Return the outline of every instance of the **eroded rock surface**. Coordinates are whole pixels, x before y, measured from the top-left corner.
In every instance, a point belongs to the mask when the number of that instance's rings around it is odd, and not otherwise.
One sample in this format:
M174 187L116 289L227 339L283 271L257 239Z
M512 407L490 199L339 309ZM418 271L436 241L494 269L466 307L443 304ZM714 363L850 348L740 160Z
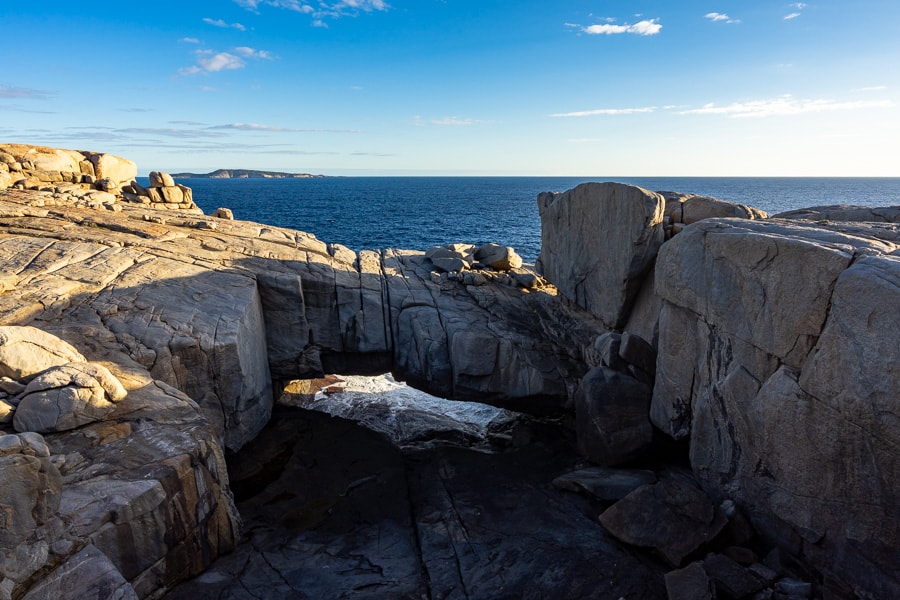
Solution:
M662 248L656 270L656 292L664 299L660 323L658 368L651 413L654 423L673 437L690 437L692 467L701 484L716 497L730 497L747 509L758 528L791 552L816 564L829 578L847 583L862 594L891 598L899 592L900 532L897 509L900 504L900 433L895 418L900 378L896 340L900 338L900 234L895 226L776 220L766 222L713 219L690 226Z

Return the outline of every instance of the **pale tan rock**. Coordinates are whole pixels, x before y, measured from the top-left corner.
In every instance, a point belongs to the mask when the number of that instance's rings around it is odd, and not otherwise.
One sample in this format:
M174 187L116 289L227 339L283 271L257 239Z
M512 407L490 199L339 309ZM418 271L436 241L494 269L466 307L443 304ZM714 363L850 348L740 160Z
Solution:
M218 208L214 216L218 218L229 220L234 220L234 215L232 210L228 208Z
M12 422L15 409L15 406L11 404L4 400L0 400L0 423L6 424Z
M135 163L129 160L109 154L101 153L93 153L88 156L94 167L95 175L98 179L108 178L118 184L127 183L134 179L137 175L137 167Z
M31 380L24 391L15 413L13 423L17 431L45 433L69 430L105 418L113 409L112 399L106 392L110 388L119 400L128 395L119 382L103 366L84 363L73 364L51 367Z
M72 362L85 362L84 358L74 347L54 336L34 327L0 326L0 375L19 380L29 379L48 368Z
M175 183L172 177L168 173L156 171L151 171L149 174L149 184L151 188L174 187Z

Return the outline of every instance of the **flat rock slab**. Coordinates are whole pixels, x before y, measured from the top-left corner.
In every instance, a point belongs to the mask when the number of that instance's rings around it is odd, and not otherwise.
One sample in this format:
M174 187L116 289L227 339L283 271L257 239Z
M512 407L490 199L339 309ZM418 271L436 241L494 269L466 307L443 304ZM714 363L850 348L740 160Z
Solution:
M551 431L534 431L533 441L524 448L494 455L450 446L403 454L383 437L347 421L319 413L278 408L272 424L232 462L232 481L245 525L246 537L235 553L216 562L205 574L176 588L167 598L176 599L287 597L338 598L492 598L665 597L662 568L657 573L623 551L592 518L597 509L585 498L554 489L550 480L578 460L570 443Z
M599 501L615 501L620 500L639 487L657 482L657 477L652 471L646 470L620 469L604 467L589 467L560 476L553 481L554 486L563 490L588 493Z

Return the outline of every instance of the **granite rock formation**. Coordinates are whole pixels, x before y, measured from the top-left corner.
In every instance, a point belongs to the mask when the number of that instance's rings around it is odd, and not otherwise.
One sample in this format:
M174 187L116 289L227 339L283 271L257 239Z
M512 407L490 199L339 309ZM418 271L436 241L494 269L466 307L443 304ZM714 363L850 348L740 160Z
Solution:
M37 597L62 590L105 589L122 597L158 596L235 546L239 524L225 469L224 451L237 452L263 432L273 410L273 392L292 379L318 377L327 372L392 373L442 397L477 400L538 415L572 415L584 455L600 464L633 460L656 440L651 426L688 443L691 474L662 475L605 507L603 524L624 543L658 549L674 591L680 581L727 596L827 592L838 597L900 596L900 538L896 408L900 291L900 234L893 209L820 208L768 220L760 211L711 199L611 184L591 184L538 198L544 229L539 274L509 261L472 272L476 248L454 248L461 269L437 269L436 254L394 249L354 251L298 231L200 214L165 174L155 173L148 188L136 187L130 165L108 155L9 145L0 148L0 313L0 470L7 485L0 494L8 525L0 534L0 598ZM614 581L615 594L662 594L662 572L633 563L600 528L571 530L552 510L533 517L554 524L536 539L504 513L518 502L559 501L542 483L453 489L457 470L491 479L546 459L538 444L475 464L449 451L423 463L392 463L408 482L394 509L417 505L416 532L389 535L420 564L391 563L412 578L400 594L504 594L502 576L480 569L486 555L518 567L514 594L532 590L585 594L596 585L558 562L531 581L521 568L540 566L498 541L503 528L543 549L584 543L603 555L602 575L613 578L624 559L646 582ZM350 551L334 553L327 536L297 550L291 528L329 521L328 508L362 486L355 514L367 514L373 505L366 474L296 512L288 497L266 490L251 511L276 504L300 519L262 536L281 550L252 555L261 572L274 573L318 551L338 557L364 578L375 572ZM657 527L640 520L653 506L675 514ZM675 525L680 518L705 530L695 545ZM366 545L380 533L363 528L343 539ZM472 501L488 488L496 495L485 505ZM753 548L769 552L761 566ZM551 468L577 467L566 459Z
M133 202L157 209L187 210L197 213L202 213L193 201L191 188L175 183L170 175L155 171L150 173L150 187L146 188L136 182L137 168L134 162L111 154L83 151L68 150L17 144L0 144L0 190L12 187L24 190L38 190L51 193L45 200L45 205L80 205L92 208L120 209L117 202Z

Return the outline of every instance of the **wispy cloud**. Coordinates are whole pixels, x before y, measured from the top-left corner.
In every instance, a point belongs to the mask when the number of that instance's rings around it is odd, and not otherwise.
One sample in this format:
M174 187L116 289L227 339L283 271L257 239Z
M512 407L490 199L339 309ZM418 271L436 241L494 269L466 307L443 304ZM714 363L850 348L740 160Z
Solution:
M9 99L7 98L24 99L44 99L51 96L53 93L43 90L5 85L0 84L0 98Z
M344 133L353 134L362 133L358 130L331 129L323 128L293 128L253 123L240 123L234 123L210 126L205 129L212 130L228 130L258 132L277 132L300 133Z
M225 28L231 28L236 29L240 31L246 31L246 27L240 23L228 23L221 19L213 19L206 17L208 18L203 18L203 22L216 27Z
M592 116L610 116L625 115L647 113L651 113L657 110L657 107L638 107L636 108L607 108L561 113L555 113L548 116L558 118L585 117Z
M470 126L476 124L475 120L468 118L461 118L454 116L431 120L431 124L441 126Z
M237 54L243 57L267 60L270 60L274 58L272 54L267 51L254 49L249 47L242 46L240 47L236 47L232 50Z
M201 42L198 38L190 37L185 37L178 40L183 43L198 44Z
M889 89L887 85L879 85L875 86L867 86L859 89L859 91L866 92L885 91Z
M842 102L824 99L797 99L790 95L785 95L778 98L729 104L721 106L711 103L700 108L684 110L677 113L683 115L720 115L732 118L758 118L796 115L821 112L885 108L893 106L892 102L887 100L869 101L850 101Z
M724 22L728 24L739 24L741 21L738 19L734 19L725 13L711 12L705 15L705 18L711 21L716 22Z
M223 71L241 69L247 65L244 59L265 60L271 60L275 57L268 51L243 46L234 48L229 52L217 52L205 49L196 51L197 64L179 69L178 74L184 76L194 75L202 73L213 73Z
M797 18L801 16L803 10L807 7L807 3L798 2L788 5L790 9L794 9L794 11L788 14L783 17L784 20L792 20Z
M663 26L658 23L658 19L648 19L639 21L633 24L627 24L621 25L613 23L597 24L585 27L581 30L587 34L596 35L634 34L644 36L649 36L659 34Z
M261 6L266 6L288 10L313 17L312 25L318 27L329 27L323 19L335 19L343 17L354 17L364 13L370 13L376 11L386 11L391 7L383 0L340 0L336 2L329 2L322 0L315 1L293 0L234 0L236 4L248 10L258 13Z

